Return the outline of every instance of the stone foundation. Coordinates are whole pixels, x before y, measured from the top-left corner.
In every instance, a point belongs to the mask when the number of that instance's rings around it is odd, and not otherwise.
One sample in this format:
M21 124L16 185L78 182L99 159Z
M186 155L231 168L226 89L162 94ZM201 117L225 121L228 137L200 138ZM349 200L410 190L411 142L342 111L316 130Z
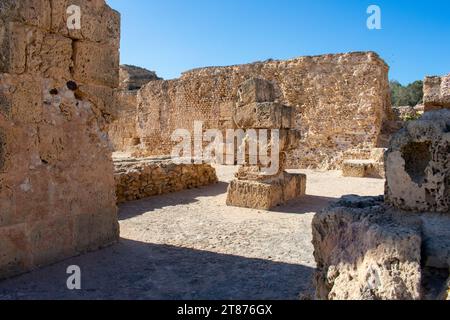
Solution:
M299 197L305 195L306 191L306 175L300 174L294 174L284 173L282 176L277 178L276 180L263 182L244 180L235 180L231 182L228 190L227 205L240 207L251 208L262 210L269 210L288 201Z
M351 150L346 153L345 157L350 159L345 159L342 166L343 176L346 177L358 177L383 178L385 177L384 162L384 155L385 149L381 148L377 148L373 149L369 149L366 153L364 149L360 150Z
M218 181L214 168L207 164L176 164L169 158L142 158L140 159L117 159L114 161L115 169L116 193L118 203L136 200L148 197L190 189L217 183Z
M114 88L118 86L120 16L102 1L75 0L70 2L62 0L2 0L0 4L0 278L11 276L116 242L119 238L119 230L110 144L106 132L107 123L114 115ZM83 30L68 30L66 10L70 4L79 5L82 10Z

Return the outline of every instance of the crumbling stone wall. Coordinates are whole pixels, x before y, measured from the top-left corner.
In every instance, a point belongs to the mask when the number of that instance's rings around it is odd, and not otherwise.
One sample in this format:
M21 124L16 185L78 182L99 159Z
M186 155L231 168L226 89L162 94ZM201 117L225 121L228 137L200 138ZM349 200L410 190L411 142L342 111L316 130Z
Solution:
M435 76L431 77L426 77L424 83L424 99L425 111L434 110L444 108L450 108L450 74L442 77Z
M236 103L238 86L249 78L258 77L271 81L276 88L276 102L295 107L295 121L294 128L301 130L301 137L298 148L289 154L289 166L294 167L311 167L340 168L344 152L349 149L364 147L368 148L377 146L383 121L393 116L389 96L388 67L374 52L359 52L355 53L306 57L283 61L269 61L237 66L196 69L185 73L179 79L166 81L155 81L148 84L138 92L138 131L142 152L151 155L170 154L173 144L170 137L174 129L180 128L193 130L193 120L203 120L206 128L234 128L231 120L233 107Z
M139 159L129 158L127 159L117 159L114 161L115 169L116 191L118 203L140 199L152 196L175 192L187 189L196 188L216 183L218 179L214 168L207 164L176 164L169 158L141 158Z
M117 97L117 117L110 125L108 129L108 133L114 149L116 151L131 153L135 152L137 147L140 143L140 139L137 133L136 127L137 121L137 94L139 89L148 82L162 79L157 76L156 73L142 68L128 65L121 65L119 72L119 89L116 93Z
M115 187L110 145L106 132L107 123L114 115L115 103L113 90L118 86L120 16L101 0L90 1L86 0L2 0L0 6L0 278L13 275L115 242L119 235L115 197ZM81 7L81 30L69 30L67 26L67 8L72 4Z

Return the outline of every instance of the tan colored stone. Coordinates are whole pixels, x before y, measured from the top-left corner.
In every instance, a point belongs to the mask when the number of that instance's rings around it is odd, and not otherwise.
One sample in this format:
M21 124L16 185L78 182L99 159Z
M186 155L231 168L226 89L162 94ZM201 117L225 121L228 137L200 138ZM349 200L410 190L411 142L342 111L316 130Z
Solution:
M21 273L28 269L30 265L28 254L29 250L28 247L28 243L26 239L26 229L24 224L0 228L0 244L2 245L0 253L0 278L6 277Z
M450 74L442 77L426 77L424 83L424 101L425 111L435 110L442 108L450 108Z
M227 205L241 207L263 210L269 210L288 201L299 197L305 195L306 189L306 175L295 175L284 173L279 176L265 181L239 180L232 181L228 189Z
M419 121L409 121L405 128L393 137L389 149L386 154L386 201L396 207L404 210L442 212L450 213L450 168L448 159L449 155L450 141L449 129L450 125L450 111L445 109L436 111L426 112Z
M113 88L117 88L119 84L119 52L116 48L106 45L83 41L75 41L73 46L74 54L74 59L73 76L75 80L81 83L105 86Z
M380 139L382 124L393 116L389 97L388 66L373 52L353 53L299 58L283 61L269 61L237 66L204 68L187 71L178 79L166 81L153 81L139 91L137 116L139 125L137 132L141 141L148 141L142 145L142 154L153 155L167 155L172 151L171 135L176 128L183 128L192 132L194 120L205 121L205 128L234 129L230 123L231 109L238 101L238 88L246 80L256 77L269 80L273 84L276 98L280 104L293 107L292 129L299 129L302 134L297 148L289 152L289 166L293 168L314 168L341 169L344 151L355 148L376 147Z
M315 280L317 298L329 300L421 300L421 242L420 221L416 219L403 219L398 215L386 212L382 207L381 199L357 197L345 197L339 203L323 211L315 216L313 222L313 234L314 254L317 264Z

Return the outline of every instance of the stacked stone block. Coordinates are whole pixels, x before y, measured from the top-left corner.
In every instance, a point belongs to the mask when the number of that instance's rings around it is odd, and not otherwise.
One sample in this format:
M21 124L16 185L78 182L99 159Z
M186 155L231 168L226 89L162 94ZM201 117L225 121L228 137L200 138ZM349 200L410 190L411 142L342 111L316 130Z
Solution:
M286 153L296 147L300 138L299 132L292 129L293 119L292 108L275 102L275 91L272 83L266 80L258 78L252 78L241 85L238 91L238 101L233 111L233 119L236 128L241 130L254 129L258 132L258 143L260 143L261 135L268 133L266 146L259 144L257 152L250 152L251 141L256 137L251 137L249 131L245 131L246 137L242 140L242 144L238 149L245 148L245 161L240 167L236 175L237 179L231 182L228 191L227 205L267 210L305 194L306 188L306 176L299 174L290 174L285 171L287 158ZM261 156L267 154L271 159L270 155L275 155L279 164L275 172L269 172L270 162L261 162ZM275 139L272 135L272 130L279 132L279 139Z
M10 276L115 242L119 236L113 169L110 144L106 132L108 122L114 117L115 109L114 89L118 86L120 16L101 0L20 0L2 0L0 4L0 278ZM81 12L81 30L69 30L67 22L70 15L67 10L70 5L77 5Z

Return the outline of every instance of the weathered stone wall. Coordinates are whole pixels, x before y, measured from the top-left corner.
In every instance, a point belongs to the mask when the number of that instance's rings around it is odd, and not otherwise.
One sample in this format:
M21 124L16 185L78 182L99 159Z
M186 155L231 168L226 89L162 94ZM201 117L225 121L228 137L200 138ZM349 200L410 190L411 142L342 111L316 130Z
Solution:
M120 16L102 1L74 0L2 0L0 6L0 278L13 275L115 242L119 235L112 160L110 147L106 132L107 122L113 117L114 103L113 89L118 86ZM68 5L78 5L81 9L81 30L68 30L66 22Z
M119 72L119 89L116 93L117 97L117 118L110 125L108 129L108 133L114 149L116 151L131 153L135 151L140 142L137 132L137 94L139 89L148 82L158 80L162 80L154 72L138 67L126 65L121 65Z
M424 83L424 99L425 111L427 111L444 108L450 108L450 74L442 77L435 76L431 77L426 77Z
M146 158L136 159L130 158L128 159L118 159L114 160L115 168L116 192L118 203L140 199L152 196L175 192L187 189L191 189L216 183L218 179L214 168L207 164L176 164L169 158Z
M290 167L312 167L339 168L345 151L352 148L375 147L378 142L383 120L392 117L389 95L388 74L388 66L373 52L364 53L355 53L306 57L283 61L269 61L237 66L204 68L185 72L180 79L165 81L155 81L148 84L138 92L138 133L144 154L155 155L169 154L174 144L171 140L171 134L175 129L180 128L192 130L194 120L203 120L206 128L234 128L231 119L233 107L237 101L237 87L250 77L259 77L269 80L275 85L277 102L295 107L295 128L301 130L302 137L299 143L300 147L292 152L289 157Z

